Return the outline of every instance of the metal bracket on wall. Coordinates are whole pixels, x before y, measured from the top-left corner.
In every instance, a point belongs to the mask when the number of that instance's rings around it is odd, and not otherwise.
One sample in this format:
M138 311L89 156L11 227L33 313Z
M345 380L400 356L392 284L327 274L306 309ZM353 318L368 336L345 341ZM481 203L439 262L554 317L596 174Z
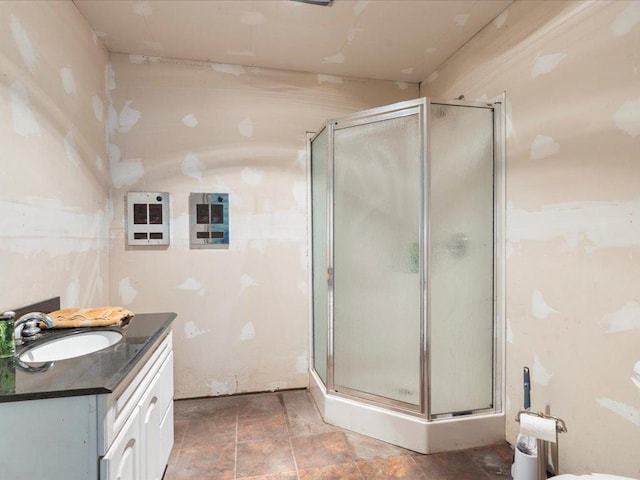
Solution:
M189 197L189 215L190 249L205 249L226 248L229 244L229 194L225 193L191 193Z
M128 245L137 246L160 245L169 245L169 193L163 192L128 192L126 197L127 209L127 241Z

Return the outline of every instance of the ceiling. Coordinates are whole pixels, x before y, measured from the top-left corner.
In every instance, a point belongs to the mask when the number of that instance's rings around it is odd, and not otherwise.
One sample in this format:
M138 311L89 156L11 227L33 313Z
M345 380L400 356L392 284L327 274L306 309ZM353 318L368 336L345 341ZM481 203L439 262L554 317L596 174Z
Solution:
M144 1L74 0L75 4L94 30L103 40L108 51L189 60L196 60L395 81L418 82L423 80L488 23L500 14L514 0L335 0L332 6L319 6L288 0L148 0Z

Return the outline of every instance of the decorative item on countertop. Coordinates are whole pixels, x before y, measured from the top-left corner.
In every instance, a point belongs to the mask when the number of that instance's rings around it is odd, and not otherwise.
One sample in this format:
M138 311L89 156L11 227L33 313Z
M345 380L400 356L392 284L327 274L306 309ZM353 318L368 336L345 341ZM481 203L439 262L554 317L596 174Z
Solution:
M11 311L6 311L0 315L0 358L12 358L15 354L15 340L14 336L15 326L15 312Z
M7 358L0 358L0 394L15 393L16 381L16 360L14 356Z
M87 308L69 308L55 311L48 314L55 324L55 328L105 327L113 326L118 327L124 327L129 323L130 319L134 317L134 313L122 307L107 306L109 307Z

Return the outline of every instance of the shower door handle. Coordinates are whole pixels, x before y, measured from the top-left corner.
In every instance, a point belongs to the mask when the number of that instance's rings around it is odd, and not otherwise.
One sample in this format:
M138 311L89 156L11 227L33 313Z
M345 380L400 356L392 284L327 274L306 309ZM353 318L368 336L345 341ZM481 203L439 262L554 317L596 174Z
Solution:
M332 288L333 286L333 268L329 267L327 270L327 284L329 288Z

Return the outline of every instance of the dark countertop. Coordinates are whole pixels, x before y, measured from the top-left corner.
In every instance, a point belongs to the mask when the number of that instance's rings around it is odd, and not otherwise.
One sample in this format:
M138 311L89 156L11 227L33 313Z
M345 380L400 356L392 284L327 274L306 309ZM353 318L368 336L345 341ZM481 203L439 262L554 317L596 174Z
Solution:
M111 347L86 355L65 360L55 361L47 371L29 371L20 365L16 365L14 359L0 359L0 402L6 402L85 395L107 394L112 393L125 381L130 381L162 340L168 335L172 321L176 318L176 313L155 313L151 314L137 314L124 329L119 329L124 335L123 339ZM18 354L24 350L19 347ZM35 340L37 344L44 340ZM15 384L12 377L15 373Z

